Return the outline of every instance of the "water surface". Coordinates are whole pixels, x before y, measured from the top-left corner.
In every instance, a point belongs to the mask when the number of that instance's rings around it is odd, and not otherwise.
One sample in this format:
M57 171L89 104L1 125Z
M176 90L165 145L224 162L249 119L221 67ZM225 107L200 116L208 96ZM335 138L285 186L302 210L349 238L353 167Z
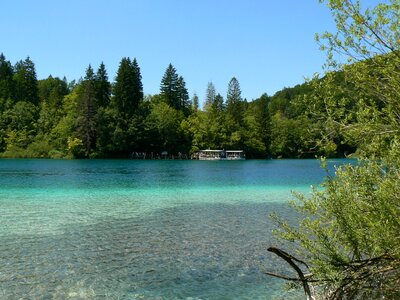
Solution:
M326 174L315 160L189 161L78 160L0 160L0 299L11 299L280 299L295 297L281 290L282 282L262 274L265 269L283 270L287 267L265 250L275 242L271 236L273 225L268 216L273 210L290 218L292 214L285 202L291 198L291 190L308 192L311 185L319 184ZM330 161L330 165L345 163L345 160Z

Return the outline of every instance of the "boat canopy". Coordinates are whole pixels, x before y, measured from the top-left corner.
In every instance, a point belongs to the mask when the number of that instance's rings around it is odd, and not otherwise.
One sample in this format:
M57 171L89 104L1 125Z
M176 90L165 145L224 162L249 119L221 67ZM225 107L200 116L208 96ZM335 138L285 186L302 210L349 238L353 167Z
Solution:
M206 150L201 150L197 152L196 157L201 160L243 160L245 159L245 155L243 150L229 150L209 149L204 149Z

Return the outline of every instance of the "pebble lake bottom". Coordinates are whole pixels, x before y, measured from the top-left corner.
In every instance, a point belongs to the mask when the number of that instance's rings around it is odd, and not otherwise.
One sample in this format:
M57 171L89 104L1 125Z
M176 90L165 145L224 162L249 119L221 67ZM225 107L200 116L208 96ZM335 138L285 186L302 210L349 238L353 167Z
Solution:
M283 290L284 281L262 274L267 270L279 272L288 271L284 262L266 251L268 247L277 245L271 232L274 226L268 215L274 211L290 219L295 216L288 207L287 200L292 198L291 191L309 192L311 185L318 185L326 175L317 160L186 161L78 160L23 160L3 159L0 164L0 299L301 299L305 296ZM330 167L352 162L349 160L335 160L329 162Z

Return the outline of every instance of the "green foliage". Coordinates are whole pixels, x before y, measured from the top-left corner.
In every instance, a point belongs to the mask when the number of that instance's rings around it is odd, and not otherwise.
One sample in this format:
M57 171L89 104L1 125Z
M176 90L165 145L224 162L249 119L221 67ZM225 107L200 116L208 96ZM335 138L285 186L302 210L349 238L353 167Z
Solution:
M216 88L212 82L209 82L207 86L205 102L205 107L213 107L215 110L215 108Z
M52 144L51 146L48 141L39 137L38 137L30 144L29 144L26 150L26 157L37 158L45 158L52 157L57 158L53 150Z
M191 104L189 100L188 92L186 88L186 84L182 76L179 76L175 68L170 63L167 68L161 81L160 88L160 95L168 105L175 109L183 112L185 116L188 116L190 112L190 108Z
M228 85L228 88L226 102L226 109L227 113L237 125L241 125L243 120L243 99L242 99L240 86L238 81L234 76L230 81Z
M258 125L259 133L259 137L264 145L265 149L265 153L269 153L269 151L271 140L271 117L270 113L269 106L271 99L267 94L263 94L259 99L256 99L253 103L249 103L249 109L253 109L253 114Z
M86 148L82 140L78 138L74 138L70 137L69 139L68 137L67 149L69 154L73 156L71 157L77 158L81 158L87 155L86 150Z
M178 95L179 109L183 112L185 116L188 116L191 110L190 111L191 104L189 100L189 97L188 92L186 88L186 84L182 76L179 76L178 81L178 87L177 85Z
M85 157L89 157L93 150L96 144L96 115L97 111L96 102L97 104L95 85L96 84L93 70L90 65L89 65L86 71L86 75L84 80L82 83L82 88L78 92L78 108L76 122L76 132L77 136L82 142L85 148Z
M398 93L400 89L399 18L400 1L394 0L363 11L359 1L331 0L326 2L332 11L338 30L336 34L326 33L322 35L322 48L328 52L327 67L340 72L329 71L323 79L316 78L310 83L314 90L298 101L299 105L310 104L305 114L323 128L319 144L329 150L338 139L358 147L359 159L356 164L337 169L335 177L329 177L320 188L314 189L311 196L297 195L298 201L293 204L299 213L298 226L291 226L286 222L278 219L280 226L278 232L284 240L291 242L291 252L301 257L311 272L305 281L316 287L316 294L324 299L400 299L400 198L400 145L399 98ZM343 65L336 60L336 53L348 58L347 64Z
M63 113L62 108L63 98L69 93L68 88L67 82L58 78L54 78L50 75L48 78L43 80L39 80L38 84L38 88L40 101L40 112L38 122L38 133L45 135L49 133L59 121Z
M328 1L336 22L338 31L334 34L328 32L316 37L322 49L327 51L328 57L326 68L336 70L340 70L345 83L338 87L332 84L333 75L327 74L330 78L326 84L322 83L320 89L325 97L324 106L331 109L327 110L330 123L335 122L341 130L341 134L358 146L360 156L381 156L388 147L394 135L398 136L399 121L397 115L400 108L398 98L400 58L399 49L399 0L394 0L387 3L382 3L371 9L362 9L359 1L352 2L346 1ZM349 64L338 63L336 53L346 57ZM339 109L335 109L335 100L339 105Z
M269 109L271 116L279 112L288 118L294 118L300 115L304 114L308 107L307 103L299 102L299 100L308 95L313 91L309 83L305 83L291 88L285 88L275 94L271 98L269 105Z
M77 155L81 157L129 157L135 152L159 152L164 150L185 153L207 148L224 149L244 149L248 158L283 157L304 157L326 154L333 156L340 156L342 152L353 150L344 142L344 134L338 133L337 125L329 127L327 123L318 118L317 111L310 113L307 104L310 98L315 99L314 103L323 111L324 103L311 88L321 80L284 89L271 97L264 95L249 103L242 98L239 82L235 77L229 83L226 103L210 81L207 87L204 110L199 110L199 100L196 94L190 101L184 78L177 73L175 69L170 63L161 81L161 94L143 96L140 70L136 59L122 58L115 81L111 86L104 63L101 63L96 73L91 67L86 70L85 78L77 82L69 82L50 76L46 79L36 81L33 62L28 59L17 63L14 69L2 54L0 58L0 92L5 95L0 100L0 153L12 148L21 147L18 156L53 156L57 157ZM30 107L24 114L16 104L18 97L31 99L23 102L30 103L36 107L35 118L28 118ZM68 140L80 139L85 149L83 153L77 151L73 153L68 149ZM334 133L325 135L320 133L324 127ZM344 83L344 75L335 77L339 83ZM350 84L347 92L344 88L341 99L352 89ZM27 122L31 128L22 132ZM30 95L38 94L38 101ZM33 150L28 152L31 142ZM11 157L16 151L7 153ZM15 114L19 115L20 120L16 119ZM320 87L327 89L326 84ZM40 144L44 149L39 151Z
M271 133L273 137L270 147L272 155L280 157L291 157L297 154L297 145L299 133L295 131L298 129L296 121L292 119L288 119L284 117L279 113L278 113L272 117L271 128Z
M162 102L158 104L153 106L145 122L146 130L152 138L152 140L156 146L153 150L160 152L165 150L171 153L177 153L180 147L179 142L179 134L180 124L183 119L183 113L179 111L165 103Z
M197 112L199 108L199 99L196 93L193 95L192 102L192 110L193 112Z
M192 142L191 153L193 153L202 149L221 149L224 142L223 120L220 118L215 118L211 113L203 111L199 111L188 118L186 126L187 132L191 137Z
M38 115L38 108L31 103L23 101L18 101L13 107L13 108L6 112L7 117L9 122L7 127L12 130L27 130L35 132L36 122Z
M176 70L172 65L173 64L169 64L165 72L161 81L160 90L160 95L164 98L166 103L172 107L176 109L180 109L178 85L178 80L179 76Z
M247 109L244 119L244 129L242 135L244 136L243 147L242 149L250 155L246 156L249 158L256 157L262 157L267 151L265 142L263 139L263 130L261 126L261 123L257 121L256 117L257 116Z
M113 146L110 142L113 136L113 130L116 126L115 121L115 114L112 109L100 107L97 111L95 122L96 124L96 151L99 157L105 157L113 152Z
M58 78L58 77L54 78L50 76L46 79L38 81L38 92L39 98L41 103L46 103L49 107L54 108L59 107L62 103L63 97L69 93L68 86L67 82Z
M7 99L11 99L13 97L14 93L13 70L13 68L10 62L6 60L6 59L2 52L0 55L0 99L3 99L3 101ZM0 105L0 111L2 111L2 107Z
M97 103L96 104L97 107L106 107L109 105L111 94L111 85L108 79L108 77L106 69L104 63L102 62L99 67L95 76L95 89L96 93L95 98ZM138 69L138 66L134 66L137 67Z
M209 82L207 87L204 108L206 111L211 113L215 116L222 114L225 109L224 103L224 99L223 98L219 93L217 94L214 84L211 82Z
M75 126L77 117L78 104L79 92L80 87L77 87L72 93L63 98L63 102L62 111L63 113L59 121L52 129L48 134L48 139L51 145L53 145L54 149L66 155L68 154L68 140L76 136Z
M123 58L120 63L115 83L113 89L114 96L112 100L112 105L118 114L120 119L126 122L132 117L138 107L140 103L143 99L143 88L142 86L140 69L135 58L132 62L129 58Z
M13 77L15 88L14 96L13 97L15 101L23 101L30 102L35 105L39 105L38 85L34 63L33 63L28 56L24 61L19 61L15 66L15 71Z
M399 153L397 149L393 154L381 161L364 160L355 165L351 165L338 169L335 178L331 177L323 183L322 189L314 189L313 194L309 197L298 195L299 202L292 203L299 213L299 222L296 227L292 227L280 219L280 235L285 239L292 242L291 251L306 261L312 274L311 280L316 282L317 291L324 295L324 299L377 299L383 297L387 299L397 299L400 295L399 285L400 275L400 206L400 184Z

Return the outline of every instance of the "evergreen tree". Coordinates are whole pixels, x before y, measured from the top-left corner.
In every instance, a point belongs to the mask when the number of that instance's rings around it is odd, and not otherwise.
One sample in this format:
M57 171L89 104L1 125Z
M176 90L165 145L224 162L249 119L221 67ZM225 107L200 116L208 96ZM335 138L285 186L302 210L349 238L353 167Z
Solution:
M10 62L6 60L6 59L2 52L0 55L0 98L4 101L12 98L13 94L14 85L13 80L13 68ZM0 106L0 111L2 110Z
M166 70L162 79L160 89L160 93L165 100L167 104L176 109L180 109L179 96L179 90L178 92L179 85L178 80L179 82L179 77L176 70L170 63Z
M271 118L269 112L269 108L270 98L267 94L263 94L257 101L256 99L256 106L257 106L255 114L256 120L260 125L260 137L267 151L269 150L269 148L271 137Z
M215 98L215 102L214 106L216 110L218 113L222 113L223 112L225 107L224 106L224 100L222 96L218 93Z
M227 100L227 104L228 106L234 103L237 103L242 101L241 92L240 86L238 80L234 76L230 81L228 85Z
M123 58L120 63L113 91L114 92L113 105L117 111L118 115L127 121L131 118L137 109L140 103L143 99L143 88L142 86L140 69L135 58L132 63L129 58Z
M211 82L209 82L207 86L205 104L205 108L210 107L215 108L214 103L215 105L216 91L214 84Z
M179 76L178 78L177 87L178 97L178 101L177 101L179 105L178 108L183 111L184 115L186 116L189 114L190 110L190 105L189 96L188 92L186 88L186 84L182 76Z
M15 101L26 101L38 106L39 100L38 89L38 85L34 63L28 58L23 61L19 61L15 66L14 80L15 84Z
M78 117L76 121L77 134L79 139L81 140L85 149L85 156L87 157L91 154L95 147L96 143L96 123L95 119L96 115L96 102L95 77L94 72L91 66L89 65L86 71L86 75L82 84L82 89L79 96L78 101Z
M88 68L86 70L85 79L84 77L85 82L89 82L93 83L95 80L95 76L94 71L90 64L89 64Z
M197 113L196 112L198 111L199 107L199 98L195 92L192 99L192 106L193 112Z
M236 124L242 124L243 114L243 101L241 95L241 91L240 86L238 81L234 76L230 81L228 85L227 100L227 112L233 119Z
M112 103L118 114L118 115L123 116L127 114L133 113L133 109L130 102L132 93L131 70L130 66L131 62L129 58L124 57L121 61L118 69L117 74L113 88L113 95L114 95Z
M160 90L160 94L166 103L176 110L181 111L187 116L189 113L191 104L190 104L188 92L186 88L186 84L182 76L179 76L175 68L170 63L167 68L161 81Z
M108 77L106 69L104 63L102 62L99 67L96 74L95 79L96 98L98 107L106 107L109 105L111 93L111 85L108 79Z
M137 62L136 58L134 58L131 64L132 74L133 94L133 104L135 111L137 110L140 104L143 100L144 96L143 90L142 79L140 68Z

